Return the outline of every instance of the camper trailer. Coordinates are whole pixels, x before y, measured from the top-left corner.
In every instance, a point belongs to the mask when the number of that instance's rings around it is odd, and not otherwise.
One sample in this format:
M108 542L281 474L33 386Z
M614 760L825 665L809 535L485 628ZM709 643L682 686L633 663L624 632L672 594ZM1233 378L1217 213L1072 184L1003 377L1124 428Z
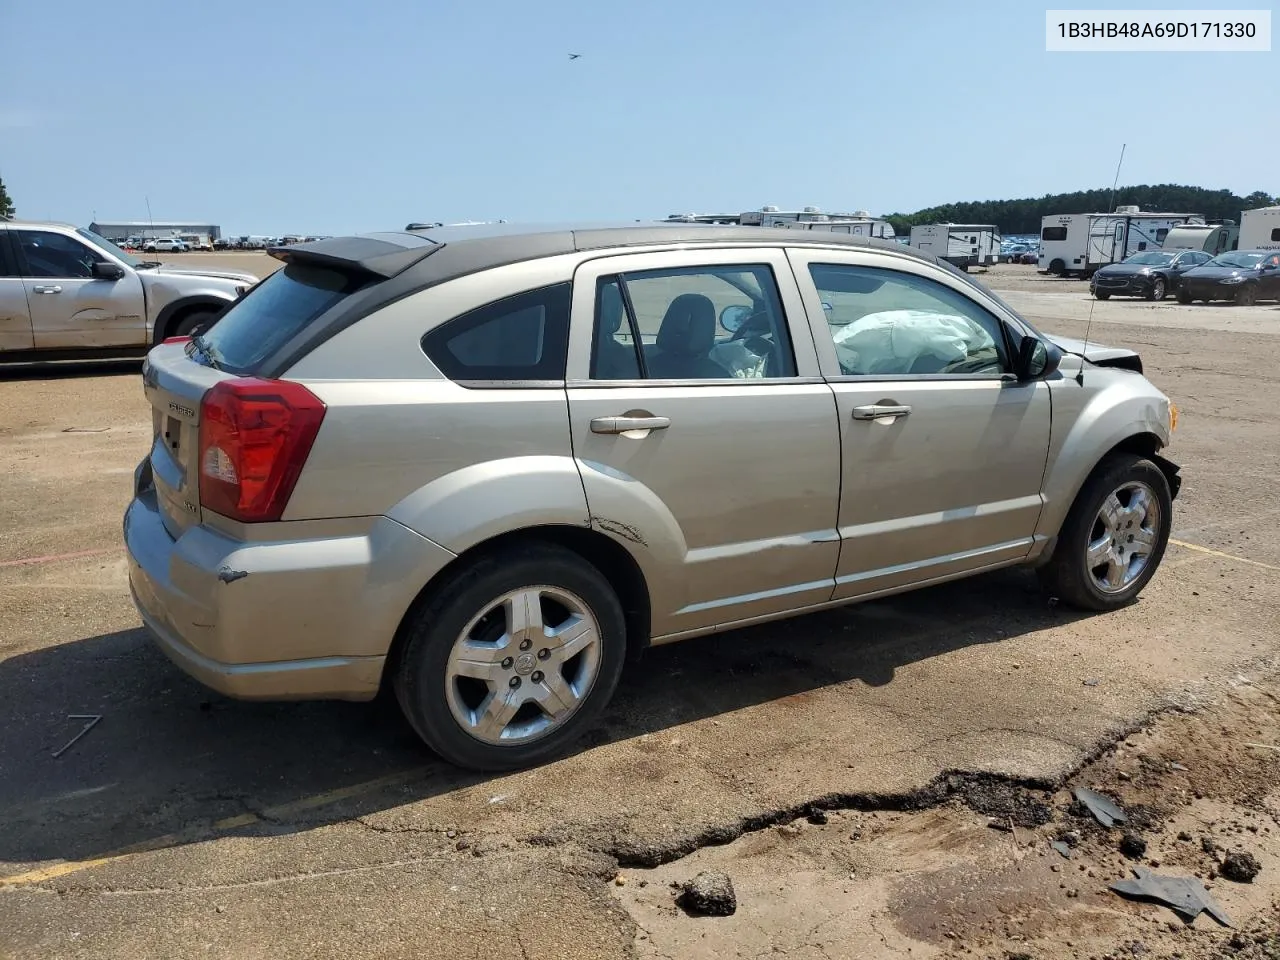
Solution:
M1057 275L1078 275L1087 278L1104 265L1121 261L1134 254L1145 250L1160 249L1171 230L1183 223L1204 223L1203 217L1194 213L1143 212L1136 206L1119 206L1114 213L1092 213L1053 215L1042 219L1041 242L1038 264L1041 271Z
M1239 237L1239 250L1273 250L1280 249L1280 205L1243 211Z
M947 224L940 224L912 226L910 234L910 245L947 261L963 270L973 266L987 266L998 262L1001 244L998 227L987 224Z
M1165 250L1187 249L1205 252L1213 256L1223 252L1237 249L1241 229L1230 220L1219 222L1200 224L1187 223L1174 227L1167 236L1162 246Z
M895 231L888 221L873 217L866 211L856 211L852 213L824 213L814 206L808 206L799 211L783 211L775 206L766 206L759 210L742 212L738 218L741 225L817 230L860 236L895 239Z

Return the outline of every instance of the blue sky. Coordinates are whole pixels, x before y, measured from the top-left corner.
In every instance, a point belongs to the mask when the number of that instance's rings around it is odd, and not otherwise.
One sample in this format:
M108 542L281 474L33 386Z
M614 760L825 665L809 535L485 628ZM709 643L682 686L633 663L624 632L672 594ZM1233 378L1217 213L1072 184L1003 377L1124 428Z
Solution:
M75 221L146 218L187 219L218 223L231 233L342 232L398 227L412 219L607 220L814 203L826 210L906 211L953 200L1007 198L1110 185L1121 143L1128 142L1122 183L1173 182L1280 193L1280 54L1049 54L1044 51L1044 4L1008 2L817 0L628 0L507 2L412 0L268 0L212 4L137 0L116 4L0 0L0 172L22 217ZM1190 7L1266 6L1201 0Z

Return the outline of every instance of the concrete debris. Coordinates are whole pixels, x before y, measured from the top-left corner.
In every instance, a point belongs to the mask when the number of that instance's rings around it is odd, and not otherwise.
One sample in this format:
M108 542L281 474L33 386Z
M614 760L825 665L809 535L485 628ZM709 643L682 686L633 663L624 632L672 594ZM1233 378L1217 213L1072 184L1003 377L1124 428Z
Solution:
M1070 859L1072 856L1072 850L1071 845L1064 841L1059 840L1050 842L1051 848L1065 858Z
M1156 902L1169 907L1187 923L1192 923L1201 912L1206 912L1223 926L1231 926L1232 922L1226 913L1206 890L1200 880L1193 877L1161 876L1141 866L1133 868L1137 879L1125 879L1109 885L1111 890L1125 897Z
M1145 855L1147 848L1147 842L1136 834L1131 832L1125 832L1119 844L1119 850L1126 857L1130 859L1140 859Z
M1109 828L1117 824L1123 824L1128 820L1127 815L1120 807L1107 797L1089 788L1076 786L1073 791L1075 797L1101 825Z
M702 871L691 880L684 883L676 900L677 904L690 914L709 916L730 916L736 912L737 905L736 894L731 880L726 874L716 871Z
M1245 852L1233 852L1227 854L1222 863L1219 871L1222 877L1237 883L1251 883L1260 871L1262 866L1252 854Z

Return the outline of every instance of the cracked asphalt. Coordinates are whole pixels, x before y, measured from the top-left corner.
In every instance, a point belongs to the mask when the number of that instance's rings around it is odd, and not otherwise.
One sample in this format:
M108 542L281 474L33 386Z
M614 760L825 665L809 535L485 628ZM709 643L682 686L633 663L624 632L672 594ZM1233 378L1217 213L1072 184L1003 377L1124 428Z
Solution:
M1170 455L1184 467L1184 490L1175 507L1175 543L1140 603L1112 615L1088 617L1046 602L1028 573L1011 570L910 595L656 649L630 670L605 721L576 755L537 770L489 778L458 772L429 755L387 704L245 704L219 698L190 682L149 645L129 600L119 532L133 467L147 450L150 426L135 364L34 371L0 380L0 448L9 467L0 484L0 957L277 957L437 957L610 957L658 954L643 927L645 904L614 895L616 872L655 868L680 877L713 846L763 835L818 806L864 812L930 806L945 796L948 773L993 773L1040 785L1055 784L1126 732L1171 708L1196 708L1233 676L1263 672L1277 658L1280 575L1277 408L1280 404L1280 307L1195 307L1115 301L1095 304L1090 339L1140 348L1150 377L1176 400L1183 416ZM1081 284L1041 279L1029 269L995 271L983 278L1044 329L1080 337L1091 305ZM883 914L860 918L857 898L814 880L810 864L783 860L775 884L841 910L840 936L923 946L908 924ZM829 910L761 911L756 947L825 946L800 927ZM926 813L899 841L926 847L947 844L947 824ZM686 952L718 957L715 922L684 919L702 945ZM52 756L85 725L71 715L103 719L60 757Z

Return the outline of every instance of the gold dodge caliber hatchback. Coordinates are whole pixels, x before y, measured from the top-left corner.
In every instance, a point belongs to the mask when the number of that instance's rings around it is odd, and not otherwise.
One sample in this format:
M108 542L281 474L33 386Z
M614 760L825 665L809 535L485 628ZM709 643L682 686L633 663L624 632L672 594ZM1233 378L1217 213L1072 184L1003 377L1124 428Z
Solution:
M142 376L153 413L154 445L139 466L124 525L135 604L164 651L188 674L234 698L370 700L387 683L422 739L451 762L479 769L517 768L556 756L596 722L617 686L625 659L647 646L859 601L1015 564L1035 565L1052 593L1085 609L1110 610L1131 601L1153 576L1167 545L1179 468L1158 454L1170 442L1177 410L1144 376L1137 353L1042 335L989 291L934 257L888 242L760 228L638 224L611 228L434 228L329 239L271 250L285 265L235 304L202 335L163 343L149 353Z

